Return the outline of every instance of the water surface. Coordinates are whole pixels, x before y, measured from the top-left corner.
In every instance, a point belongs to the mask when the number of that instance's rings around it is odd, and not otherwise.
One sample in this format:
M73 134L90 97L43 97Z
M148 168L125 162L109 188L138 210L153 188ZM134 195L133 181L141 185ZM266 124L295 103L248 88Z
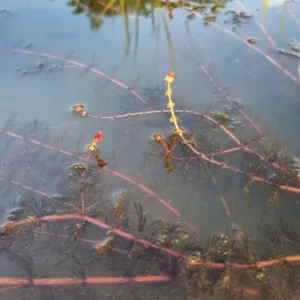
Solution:
M201 112L221 122L230 117L233 121L223 124L244 143L262 134L266 137L261 144L249 144L251 149L263 155L270 154L271 148L280 157L298 157L300 149L299 121L300 69L298 56L280 53L279 49L290 51L290 42L294 41L299 48L300 32L300 6L298 2L285 3L281 1L197 1L193 2L123 1L87 1L30 1L2 0L0 6L0 55L1 127L5 132L1 138L1 152L3 188L1 222L5 223L11 210L30 205L31 211L18 214L13 221L31 216L40 217L51 214L73 213L59 206L37 207L32 197L40 197L43 193L62 198L74 193L76 207L81 206L78 177L73 185L62 180L72 165L87 155L87 148L97 131L103 131L103 136L97 148L108 169L98 167L93 156L89 157L92 173L88 178L92 183L85 192L89 206L95 208L94 219L102 218L115 204L120 193L126 194L130 203L129 214L133 214L133 202L140 202L149 220L160 218L170 221L181 221L193 228L204 242L208 235L246 226L255 241L262 238L256 229L258 221L264 216L274 227L280 218L299 223L299 194L279 191L279 203L270 205L267 200L275 189L266 184L254 183L247 201L242 197L248 178L201 161L186 145L177 142L172 161L172 172L167 172L164 147L154 141L153 135L160 134L168 143L168 136L175 132L168 112L147 113L153 110L167 110L165 75L175 71L175 79L172 85L175 108L186 112L178 115L179 126L184 128L187 139L202 152L216 160L243 169L246 173L253 172L259 161L255 156L238 151L232 154L212 157L208 153L238 146L219 127L191 112ZM74 257L89 264L87 277L153 275L144 264L134 271L119 269L125 260L114 253L113 260L120 259L119 266L108 267L104 258L91 266L93 245L73 247L58 244L53 252L43 239L57 233L74 234L81 224L64 222L35 229L30 228L9 238L7 245L22 256L33 257L35 272L34 278L70 277L70 267L74 271ZM175 292L179 299L195 299L184 297L183 287L178 291L172 286L156 283L146 285L123 285L117 293L118 285L91 285L90 295L79 292L81 299L96 299L101 295L107 299L140 299L147 288L149 299L169 299ZM46 289L51 285L47 283L45 289L34 286L33 292L36 299L71 297L77 293L74 287ZM17 257L7 260L8 253L0 259L12 269L1 268L0 276L27 277L20 270ZM105 240L105 233L89 226L81 236L95 240ZM24 299L19 289L5 289L9 286L3 283L3 299ZM272 181L273 167L266 166L256 174ZM88 114L85 118L72 111L72 106L82 104ZM63 153L43 146L38 147L36 141L67 151ZM15 111L17 116L5 127L7 120ZM216 16L216 21L204 22L207 16ZM165 274L165 269L157 267L156 274ZM110 119L92 118L88 115L106 117L115 116ZM293 181L293 187L299 188L298 183ZM145 112L135 116L129 115L137 112ZM216 293L211 299L222 297ZM120 119L117 115L130 114ZM66 261L55 264L66 256ZM32 192L30 187L41 192ZM234 107L236 112L228 114Z

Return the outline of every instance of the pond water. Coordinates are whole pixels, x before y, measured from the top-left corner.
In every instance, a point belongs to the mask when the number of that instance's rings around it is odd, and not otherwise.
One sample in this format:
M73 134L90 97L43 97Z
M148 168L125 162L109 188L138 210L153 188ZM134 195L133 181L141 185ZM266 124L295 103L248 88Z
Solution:
M298 124L300 112L300 2L279 0L185 1L69 0L43 1L1 0L0 5L0 116L1 196L0 299L197 299L205 299L299 299L300 270L298 264L300 248L299 218L300 168L297 158L300 151L300 133ZM254 263L274 259L271 267ZM168 81L173 91L168 97ZM172 107L176 116L172 118Z

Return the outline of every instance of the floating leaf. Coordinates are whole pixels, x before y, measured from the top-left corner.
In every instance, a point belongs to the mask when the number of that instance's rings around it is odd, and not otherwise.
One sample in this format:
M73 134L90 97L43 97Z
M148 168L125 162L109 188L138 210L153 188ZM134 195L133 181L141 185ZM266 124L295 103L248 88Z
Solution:
M203 21L207 23L215 21L217 17L215 16L206 16L202 19L205 20Z
M196 6L198 7L194 7L193 10L194 11L204 11L206 8L206 6Z
M221 5L215 4L217 5L215 5L211 8L211 12L213 13L217 13L221 11L223 8Z
M163 137L159 134L155 134L153 137L156 142L161 143L163 141Z
M236 11L232 10L229 10L224 13L226 14L237 14Z
M85 168L83 164L75 164L71 166L72 169L81 170L85 170Z
M196 15L197 14L191 13L188 15L187 14L187 18L190 19L194 19Z
M80 13L84 12L84 7L83 7L79 5L75 7L73 11L73 14L82 14Z
M253 44L257 42L257 39L255 38L248 38L247 41L248 43Z
M221 123L225 123L231 121L232 121L230 117L228 115L220 113L216 113L215 112L214 117L217 121Z
M289 55L294 56L300 58L300 53L299 53L296 51L291 51L283 49L278 49L278 53L279 51L280 53Z
M84 106L82 105L76 105L72 107L72 110L76 112L82 112L84 108Z

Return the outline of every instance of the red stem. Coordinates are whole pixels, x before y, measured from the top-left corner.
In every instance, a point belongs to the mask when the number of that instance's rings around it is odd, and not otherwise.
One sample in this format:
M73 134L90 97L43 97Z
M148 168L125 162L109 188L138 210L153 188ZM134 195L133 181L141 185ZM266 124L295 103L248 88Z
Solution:
M162 282L167 282L172 279L168 276L138 276L134 277L88 277L84 279L76 278L36 278L29 280L24 278L10 277L0 277L0 285L34 285L39 286L48 285L46 286L53 285L76 285L85 283L86 284L102 284L139 283Z
M112 227L98 219L98 220L92 218L88 216L76 215L67 215L54 215L46 216L34 219L30 218L24 220L13 222L7 223L7 230L11 230L17 227L35 224L38 222L49 221L64 220L68 220L75 219L85 221L90 223L98 227L112 232L117 235L126 239L131 240L144 246L156 249L177 258L187 259L188 261L189 257L172 250L165 247L158 246L142 238L138 238L127 232L125 232L117 228ZM190 262L191 265L211 267L217 269L223 269L229 267L238 270L244 270L254 268L262 268L278 264L284 261L293 262L300 262L300 255L295 255L293 256L288 256L278 259L274 259L266 261L261 261L254 264L245 264L217 263L206 261L202 261Z
M23 285L47 286L60 285L68 285L91 284L113 284L136 283L143 283L164 282L168 282L172 279L168 276L161 276L147 276L125 277L88 277L84 279L76 278L66 278L68 277L60 278L36 278L29 280L24 278L12 277L0 277L0 285L22 286ZM254 296L259 295L259 291L252 289L244 289L239 287L234 289L238 294L242 292ZM11 289L7 287L6 289L0 290L0 292L6 290Z
M62 234L57 234L41 230L34 230L37 232L41 234L49 235L51 236L55 236L59 238L71 238L71 236L70 235ZM238 287L239 288L235 288L235 292L240 293L238 292L243 292L250 295L259 295L259 291L252 289L245 289ZM78 239L83 242L85 242L93 244L98 244L102 242L100 241L92 240L83 238ZM111 249L114 251L121 252L124 254L129 254L126 252L122 251L118 249ZM171 278L170 279L171 281Z
M168 282L172 279L168 276L160 276L147 276L125 277L88 277L84 279L76 278L36 278L29 280L24 278L12 277L0 277L0 285L32 285L39 286L68 285L91 284L113 284L136 283L143 283L164 282ZM235 292L243 292L247 294L255 296L259 295L259 291L252 289L235 288Z

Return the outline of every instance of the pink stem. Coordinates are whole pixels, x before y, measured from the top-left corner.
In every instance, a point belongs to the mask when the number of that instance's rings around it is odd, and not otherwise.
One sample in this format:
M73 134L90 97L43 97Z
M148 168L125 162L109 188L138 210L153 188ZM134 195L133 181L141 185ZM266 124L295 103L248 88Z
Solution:
M89 149L85 159L85 165L84 165L85 167L83 171L82 176L84 176L88 167L89 160L90 158L91 152ZM83 193L82 191L80 195L81 199L82 213L84 216L85 212L85 202Z
M46 193L36 189L34 189L27 185L23 184L18 181L14 180L7 180L3 178L0 177L0 181L3 182L7 182L17 186L20 188L33 192L37 194L53 200L54 201L50 195ZM78 208L73 205L69 203L60 203L67 206L69 206L77 211L78 211Z
M63 234L58 234L50 232L43 230L36 229L35 232L39 233L40 234L51 236L54 236L60 238L72 238L72 236L71 235ZM83 242L89 243L92 244L98 244L102 242L103 241L95 240L94 240L83 238L78 239Z
M230 131L223 125L220 124L215 120L211 117L205 114L190 110L175 110L176 113L181 113L197 115L208 120L216 125L218 125L223 132L231 139L237 144L240 146L242 145L238 138ZM106 119L111 120L123 118L128 117L140 116L152 114L165 113L170 113L170 111L168 110L152 110L150 111L146 111L133 113L129 113L120 115L108 116L100 116L88 114L86 115L89 117L97 119Z
M42 234L59 237L60 238L71 238L71 236L64 234L57 234L41 230L34 230L37 232L41 234ZM237 292L243 292L250 295L257 295L260 293L256 290L252 289L244 289L239 287L234 289ZM97 244L101 243L101 241L91 240L90 239L80 238L80 241L86 242L88 243ZM114 249L115 251L120 252L118 249ZM123 253L124 252L124 254L128 254L126 251L126 253L123 251L121 251ZM2 291L1 289L0 291ZM171 281L171 278L170 279Z
M123 231L117 228L112 227L105 223L100 220L97 220L85 215L72 215L67 214L63 215L54 215L46 216L34 219L30 218L21 221L11 222L6 224L4 230L13 229L20 226L24 226L32 224L36 224L38 222L52 221L63 220L80 220L88 222L102 229L110 231L115 234L126 239L131 240L144 246L147 247L153 248L171 255L178 258L183 258L184 256L177 252L169 249L165 247L161 247L154 244L146 240L141 238L137 238L131 234Z
M241 141L230 131L223 125L221 125L215 120L211 117L205 114L190 110L175 110L176 113L181 113L197 115L210 121L216 125L218 125L221 130L231 139L239 146L240 146L242 150L257 156L258 157L262 160L265 158L251 149L242 145ZM99 119L106 119L111 120L123 118L128 117L140 116L152 114L165 113L170 113L170 111L168 110L151 110L153 111L148 111L132 113L122 114L124 115L106 116L99 116L88 114L87 116L92 118ZM273 163L272 165L277 168L280 168L279 164Z
M83 192L82 191L80 195L81 201L81 213L84 214L85 214L85 204Z
M88 216L76 215L54 215L46 216L34 219L29 218L21 221L11 222L7 224L7 230L11 230L20 226L23 226L35 224L39 222L49 221L64 220L69 220L73 219L82 220L93 224L98 227L112 232L117 235L126 239L131 240L144 246L158 250L177 258L187 259L188 261L189 257L172 250L165 247L158 246L144 239L136 237L127 232L125 232L117 228L112 227L98 219L98 220L92 218ZM262 268L278 264L285 260L289 262L300 262L300 255L295 255L293 256L288 256L278 259L274 259L266 261L260 261L254 264L246 264L216 263L208 261L202 261L190 262L191 265L201 266L205 266L218 269L223 269L229 267L239 270L244 270L252 268Z
M220 168L229 171L242 175L254 181L260 182L277 188L283 190L293 192L300 194L300 189L298 188L288 186L284 185L280 185L276 183L264 179L259 177L252 174L248 174L236 167L232 167L223 162L219 162L214 160L213 158L211 159L204 154L204 153L200 152L191 145L185 138L181 136L183 143L185 143L188 148L189 148L205 162L207 162Z
M212 83L217 89L218 91L222 93L228 102L232 105L234 105L234 100L218 85L209 73L208 71L200 61L191 47L185 39L184 41L190 52L194 58L196 62L200 65L200 67L204 73ZM263 133L260 127L241 109L239 107L238 110L243 117L253 126L258 133L259 135L263 135Z
M283 190L300 194L300 189L284 185L280 185L253 175L249 175L237 168L229 166L225 163L219 162L206 156L206 155L202 153L197 151L191 144L186 145L196 154L203 160L220 168L236 173L238 173L249 178L254 181L260 182ZM173 207L167 202L161 198L154 192L148 188L142 185L137 183L130 178L116 171L111 170L105 167L103 169L110 172L115 175L135 185L146 192L154 197L177 216L181 216L178 210ZM27 141L31 142L40 146L56 151L60 152L73 157L79 158L80 157L69 152L41 143L32 139L27 139ZM227 129L222 125L219 127L230 136L231 134L234 139L241 144L237 138ZM21 136L10 132L3 132L0 128L0 131L7 135L15 137L21 139L25 138ZM205 118L214 122L218 123L212 118L203 114L197 113L193 113L200 115ZM189 228L194 228L193 226Z
M107 171L120 178L134 185L138 188L142 190L156 199L163 205L171 212L180 218L181 216L180 212L176 209L163 198L162 198L153 191L147 187L143 185L138 183L129 177L119 172L110 169L105 166L103 170ZM53 151L55 151L78 159L84 161L84 157L76 155L70 152L51 146L32 139L27 139L28 142L35 144ZM0 133L1 132L6 135L22 140L25 140L22 136L8 131L4 131L0 129ZM31 191L35 192L35 190L31 188L16 181L9 181L14 184L26 189L30 189ZM187 224L192 230L198 234L198 232L194 226L189 223ZM52 198L47 194L37 190L37 193Z
M268 34L267 30L264 25L260 23L255 20L255 21L257 25L262 31L266 36L271 45L275 48L277 48L276 44L272 37ZM235 0L235 3L239 6L247 13L250 15L250 13L249 11L245 6L240 0Z
M256 52L260 54L264 57L271 63L279 69L287 76L291 79L296 83L300 83L299 79L284 68L273 58L266 53L262 50L256 46L249 43L244 39L240 37L232 31L222 27L216 23L213 23L213 22L209 24L234 38L238 40ZM198 17L202 19L201 15L195 12L195 13Z
M7 291L16 289L20 287L21 286L5 286L7 287L0 288L0 296L1 294L1 293Z
M294 13L289 9L286 11L289 13L296 23L298 30L299 32L300 30L300 21Z
M54 236L58 238L67 238L69 239L74 238L70 235L64 234L58 234L50 232L43 230L36 229L35 232L39 233L40 234L51 236ZM99 244L103 243L103 241L87 239L85 238L79 238L78 240L82 242L93 244ZM113 248L112 251L120 253L127 255L128 255L128 252L117 248Z
M220 190L215 177L210 168L208 168L208 169L211 174L212 180L216 188L218 193L219 193L220 197L222 203L226 213L229 218L231 219L231 213L228 207L227 203ZM195 146L198 148L198 144L197 146L195 139L193 137L192 140ZM206 166L207 166L206 162L204 162Z
M145 104L147 104L147 102L145 99L132 89L130 89L127 85L108 75L95 68L90 68L88 65L75 61L56 56L46 53L41 53L30 50L8 47L0 45L0 49L4 50L8 50L14 52L26 54L31 55L35 55L56 60L63 61L72 65L84 68L114 83L120 87L126 90L127 90L140 101Z
M233 147L235 148L230 148L228 149L215 152L207 153L205 154L206 156L211 158L215 156L218 156L228 154L242 150L243 150L243 147ZM173 156L171 156L173 160L192 160L199 159L199 156L192 156L182 157L178 157L171 155Z

